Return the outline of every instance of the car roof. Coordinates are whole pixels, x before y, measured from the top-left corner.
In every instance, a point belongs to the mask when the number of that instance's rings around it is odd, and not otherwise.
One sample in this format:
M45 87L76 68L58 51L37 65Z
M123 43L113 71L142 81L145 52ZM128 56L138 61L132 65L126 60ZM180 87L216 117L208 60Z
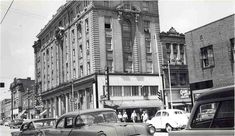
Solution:
M212 99L225 98L230 97L234 97L234 85L232 86L223 87L219 88L213 89L206 93L201 94L196 100L197 101L207 100Z
M33 122L42 121L53 120L57 120L54 118L42 118L40 119L30 119L24 120L24 123Z
M113 109L109 108L101 108L97 109L92 109L80 110L66 113L61 116L61 117L66 116L77 116L75 115L90 113L95 112L108 111L112 111L117 112Z
M171 112L178 111L185 112L183 110L177 109L161 109L163 110L159 110L158 112L160 111L164 111Z

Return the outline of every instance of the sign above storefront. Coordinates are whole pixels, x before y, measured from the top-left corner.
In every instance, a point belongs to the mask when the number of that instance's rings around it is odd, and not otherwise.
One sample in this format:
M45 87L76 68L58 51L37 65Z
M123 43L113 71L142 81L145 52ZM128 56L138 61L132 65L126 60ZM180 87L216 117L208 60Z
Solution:
M190 96L190 91L187 89L181 89L180 92L180 98L184 98L182 99L186 98L189 98Z

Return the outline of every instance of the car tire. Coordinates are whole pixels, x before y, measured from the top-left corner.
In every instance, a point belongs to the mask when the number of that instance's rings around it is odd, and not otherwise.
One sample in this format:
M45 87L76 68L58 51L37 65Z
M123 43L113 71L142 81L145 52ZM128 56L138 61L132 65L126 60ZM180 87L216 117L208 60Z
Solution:
M168 133L172 131L173 129L171 125L170 124L166 124L165 130L167 131L165 132L169 132Z

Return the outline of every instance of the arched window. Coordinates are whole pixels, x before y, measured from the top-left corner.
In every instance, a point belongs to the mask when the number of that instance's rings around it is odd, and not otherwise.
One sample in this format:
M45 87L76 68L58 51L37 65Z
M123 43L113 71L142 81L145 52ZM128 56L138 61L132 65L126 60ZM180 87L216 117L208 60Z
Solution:
M129 20L124 20L122 26L122 36L123 52L123 58L124 68L124 72L128 72L128 73L133 71L132 52L132 42L131 38L132 40L131 33L131 24Z

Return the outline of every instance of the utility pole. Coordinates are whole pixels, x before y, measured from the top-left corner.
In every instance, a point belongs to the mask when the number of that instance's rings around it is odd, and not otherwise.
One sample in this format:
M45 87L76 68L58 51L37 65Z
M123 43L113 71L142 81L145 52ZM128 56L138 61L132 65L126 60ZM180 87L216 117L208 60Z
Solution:
M29 113L30 104L29 106L30 101L28 100L30 100L29 95L29 89L27 88L28 101L28 120L30 117L30 111Z
M171 82L170 69L170 61L168 61L168 70L169 82L170 96L171 105L170 103L171 107L171 109L173 109L172 98L172 93L171 86Z
M11 90L11 118L13 122L13 88L11 88L10 92Z

